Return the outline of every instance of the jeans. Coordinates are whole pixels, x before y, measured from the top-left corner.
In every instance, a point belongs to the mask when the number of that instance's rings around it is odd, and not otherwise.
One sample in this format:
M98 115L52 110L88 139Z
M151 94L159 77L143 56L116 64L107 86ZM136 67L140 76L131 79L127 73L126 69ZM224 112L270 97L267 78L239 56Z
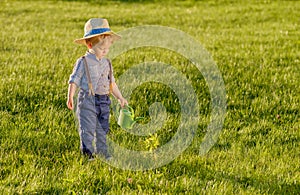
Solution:
M76 113L79 123L80 147L81 151L84 155L91 156L94 154L102 155L106 158L110 157L107 148L106 136L109 131L109 124L110 106L111 102L108 95L101 95L89 96L87 92L80 90L78 94L78 100Z

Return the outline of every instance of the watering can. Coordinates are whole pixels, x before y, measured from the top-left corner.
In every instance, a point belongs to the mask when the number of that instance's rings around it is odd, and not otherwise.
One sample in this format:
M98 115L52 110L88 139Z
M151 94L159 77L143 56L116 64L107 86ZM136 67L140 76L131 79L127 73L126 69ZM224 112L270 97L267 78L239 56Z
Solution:
M134 118L134 112L133 108L128 105L125 105L122 109L119 105L119 111L118 122L117 122L120 127L124 129L132 129L133 125L139 120L143 119L143 117L138 117Z

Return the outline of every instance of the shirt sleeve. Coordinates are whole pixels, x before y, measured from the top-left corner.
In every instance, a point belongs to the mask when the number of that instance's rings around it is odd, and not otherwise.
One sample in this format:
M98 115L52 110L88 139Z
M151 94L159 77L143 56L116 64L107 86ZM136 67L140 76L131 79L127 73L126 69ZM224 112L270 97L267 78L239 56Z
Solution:
M74 66L72 74L70 76L68 84L69 82L69 84L74 83L78 86L80 86L82 77L84 73L84 69L83 62L81 59L78 59Z

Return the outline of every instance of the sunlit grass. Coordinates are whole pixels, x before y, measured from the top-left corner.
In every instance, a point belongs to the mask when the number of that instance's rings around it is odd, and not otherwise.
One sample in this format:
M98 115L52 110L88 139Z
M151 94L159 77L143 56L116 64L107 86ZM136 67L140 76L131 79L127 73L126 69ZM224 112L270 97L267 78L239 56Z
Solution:
M300 5L295 1L272 2L268 1L200 1L159 2L109 1L105 3L78 1L11 1L5 0L0 3L1 42L0 47L0 96L0 191L4 194L22 193L27 194L53 194L58 193L93 194L184 194L298 194L300 190L300 149L299 93L300 73L299 67L300 57L299 27ZM84 47L73 44L73 40L82 36L84 23L91 17L107 17L113 30L117 32L138 25L161 25L176 28L192 36L210 52L222 74L226 88L227 100L227 115L219 140L206 156L199 156L199 148L210 117L210 93L202 76L188 60L173 52L156 48L141 48L127 52L117 57L113 62L116 77L121 75L134 64L149 61L163 62L172 65L189 79L198 97L201 119L198 126L197 133L190 147L171 163L157 169L145 171L131 171L118 169L98 160L89 163L80 155L77 129L73 113L66 108L67 82L75 60L86 52ZM130 100L137 114L149 120L148 109L150 104L160 100L166 108L168 115L166 123L155 134L143 137L132 135L120 129L112 115L111 120L111 139L123 146L137 150L151 150L168 142L177 131L180 108L177 98L172 90L160 83L146 83L136 88Z

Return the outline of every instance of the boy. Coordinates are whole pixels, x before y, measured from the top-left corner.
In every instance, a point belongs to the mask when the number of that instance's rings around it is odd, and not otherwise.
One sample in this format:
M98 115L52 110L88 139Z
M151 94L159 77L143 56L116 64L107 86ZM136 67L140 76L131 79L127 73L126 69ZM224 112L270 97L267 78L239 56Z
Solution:
M69 82L67 106L71 110L74 108L73 97L77 87L79 87L76 115L78 119L79 123L80 147L82 154L86 155L89 159L93 159L93 154L103 156L107 159L109 159L110 155L107 150L106 137L109 130L110 99L109 94L112 93L114 97L118 99L122 107L129 102L125 99L124 99L115 82L112 67L110 61L104 57L108 52L110 47L113 42L121 38L119 35L110 30L107 19L93 18L86 22L84 29L85 33L83 38L75 40L75 43L87 45L88 50L84 56L78 59L70 76ZM94 139L95 141L95 151L93 144Z

